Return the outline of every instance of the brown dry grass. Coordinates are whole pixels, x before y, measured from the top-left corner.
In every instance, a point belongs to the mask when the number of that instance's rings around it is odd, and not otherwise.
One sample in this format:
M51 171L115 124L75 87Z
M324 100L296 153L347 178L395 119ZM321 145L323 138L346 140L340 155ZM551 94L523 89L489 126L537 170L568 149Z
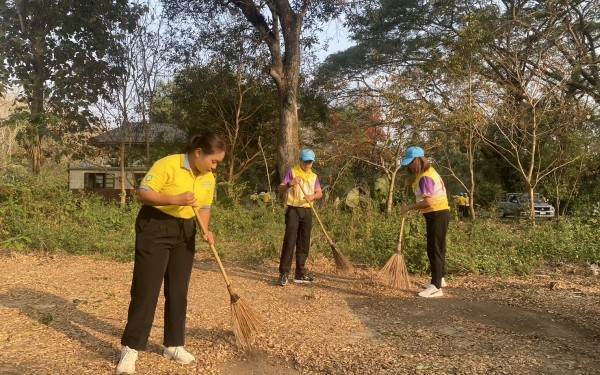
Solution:
M207 253L200 250L192 277L189 300L186 348L197 356L197 364L184 367L159 355L162 336L162 307L159 303L148 350L139 355L137 374L408 374L596 374L600 356L600 283L597 276L584 275L577 270L555 269L530 278L448 277L450 287L444 290L445 296L439 299L421 299L414 296L418 290L398 291L377 284L377 272L360 270L352 277L339 276L330 259L310 259L310 267L319 282L309 286L290 285L284 288L275 286L276 263L253 267L230 263L226 265L235 288L249 305L260 315L263 325L253 352L237 351L231 325L230 300L219 270ZM41 256L0 252L1 279L0 288L0 374L113 374L118 354L120 335L125 323L132 264L101 260L92 257L63 255ZM414 283L427 281L422 277Z

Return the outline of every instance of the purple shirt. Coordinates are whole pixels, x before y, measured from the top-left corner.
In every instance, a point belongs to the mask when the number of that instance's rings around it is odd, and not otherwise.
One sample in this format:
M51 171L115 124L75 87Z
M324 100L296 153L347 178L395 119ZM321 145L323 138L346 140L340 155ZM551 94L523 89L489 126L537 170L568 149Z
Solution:
M284 178L281 183L281 185L287 185L293 178L292 171L290 168L286 174L284 177ZM316 191L321 189L320 184L318 177L317 176L314 188L315 192Z
M430 197L434 194L434 192L435 184L433 179L429 177L422 177L419 181L419 187L421 191L423 196Z

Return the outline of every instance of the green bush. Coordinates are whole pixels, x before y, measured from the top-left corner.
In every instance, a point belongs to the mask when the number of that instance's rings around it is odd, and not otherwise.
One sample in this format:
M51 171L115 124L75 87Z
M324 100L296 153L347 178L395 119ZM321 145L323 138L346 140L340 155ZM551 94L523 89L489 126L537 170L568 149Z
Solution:
M132 259L134 238L133 225L138 206L134 204L123 209L113 204L107 204L99 197L95 195L76 197L68 189L67 173L62 165L46 165L39 177L21 173L13 173L9 170L4 172L0 181L0 232L2 236L0 246L13 250L26 250L49 252L64 251L74 254L101 254L118 259Z
M47 165L40 176L34 176L16 167L0 172L0 248L18 251L67 252L73 254L95 254L120 260L132 260L134 251L134 222L140 205L133 203L123 208L92 195L76 197L68 191L66 167L58 165ZM476 221L452 221L448 233L447 270L448 274L491 274L496 275L529 274L547 262L600 262L600 235L595 229L600 219L592 212L585 217L563 218L554 221L538 222L534 226L528 221L499 219L494 215L480 215ZM278 259L284 230L284 210L281 205L233 204L216 203L212 212L211 227L217 237L217 247L223 259L231 261L259 262ZM329 234L340 250L355 263L374 268L381 268L393 254L396 248L401 220L398 207L389 216L375 208L376 204L367 204L352 210L340 210L336 206L319 203L316 209ZM411 213L406 217L402 253L411 274L428 274L429 266L426 251L425 221L419 213ZM332 252L315 217L313 224L311 253L332 257Z

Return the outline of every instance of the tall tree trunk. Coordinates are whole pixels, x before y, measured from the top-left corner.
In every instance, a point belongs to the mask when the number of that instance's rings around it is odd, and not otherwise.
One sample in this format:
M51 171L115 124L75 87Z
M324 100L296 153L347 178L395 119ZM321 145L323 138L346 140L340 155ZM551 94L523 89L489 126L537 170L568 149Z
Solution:
M474 168L475 148L474 142L475 136L475 132L471 128L469 138L469 147L467 151L469 167L470 186L468 190L469 216L473 221L476 217L474 205L474 199L473 199L475 188L475 172Z
M300 61L299 35L288 35L293 33L289 30L285 40L285 56L281 62L281 70L277 69L277 66L271 70L271 76L275 82L278 90L279 98L279 110L280 116L279 123L278 146L278 171L281 178L285 175L286 171L298 163L299 155L299 142L298 119L297 102L299 81Z
M533 226L535 226L535 217L534 198L534 190L533 186L530 185L532 184L528 184L529 204L530 204L529 209L529 216Z
M36 35L32 48L33 59L32 60L34 71L32 79L30 110L32 122L30 120L28 135L28 150L30 155L32 171L36 175L40 173L41 169L43 155L42 154L42 136L40 130L45 126L44 105L44 92L45 66L43 53L44 47L44 35Z
M125 142L122 142L120 148L120 153L119 157L120 161L120 174L121 178L119 179L120 185L120 207L126 207L126 188L125 183L126 185L125 155Z
M292 89L285 89L280 91L279 95L280 101L280 116L278 142L278 171L281 179L285 175L286 171L298 163L299 153L299 143L298 118L296 100L296 90Z
M126 83L123 87L123 98L122 108L123 122L121 134L120 147L120 151L119 160L121 177L120 180L120 207L126 207L126 185L125 187L126 179L125 169L126 165L126 143L129 138L130 140L131 125L128 120L127 105L127 87Z
M398 166L391 173L389 179L389 184L387 200L386 208L386 212L388 215L391 214L393 207L393 198L394 194L396 177L399 170Z
M278 138L278 172L282 178L287 170L296 164L299 157L299 140L297 102L300 66L300 40L302 24L311 4L310 0L304 0L297 14L293 6L286 0L267 2L271 15L272 26L268 25L266 19L251 0L227 0L230 4L239 8L249 22L254 26L269 49L271 57L271 65L269 73L276 85L279 93L280 115L280 122ZM282 54L281 45L282 36L284 49Z

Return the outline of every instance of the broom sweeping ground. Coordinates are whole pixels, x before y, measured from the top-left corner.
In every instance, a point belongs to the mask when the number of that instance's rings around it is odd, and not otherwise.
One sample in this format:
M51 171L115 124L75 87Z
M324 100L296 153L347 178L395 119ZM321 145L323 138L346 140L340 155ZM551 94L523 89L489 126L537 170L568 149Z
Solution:
M380 276L384 283L392 287L400 289L406 289L410 288L410 279L404 259L401 254L403 231L405 220L404 215L402 218L400 232L397 247L395 253L385 265L380 272Z
M246 349L252 345L256 337L259 330L261 321L257 313L253 310L240 297L232 288L230 279L227 275L214 245L210 244L210 248L224 278L230 297L233 329L237 343L241 348ZM201 219L197 207L193 207L197 222L203 233L209 232Z
M336 267L340 271L344 273L350 273L354 271L354 268L350 260L340 251L332 240L329 236L312 202L308 202L319 224L326 239L332 250ZM301 184L297 185L299 186L303 194L306 196L305 190L303 188Z

